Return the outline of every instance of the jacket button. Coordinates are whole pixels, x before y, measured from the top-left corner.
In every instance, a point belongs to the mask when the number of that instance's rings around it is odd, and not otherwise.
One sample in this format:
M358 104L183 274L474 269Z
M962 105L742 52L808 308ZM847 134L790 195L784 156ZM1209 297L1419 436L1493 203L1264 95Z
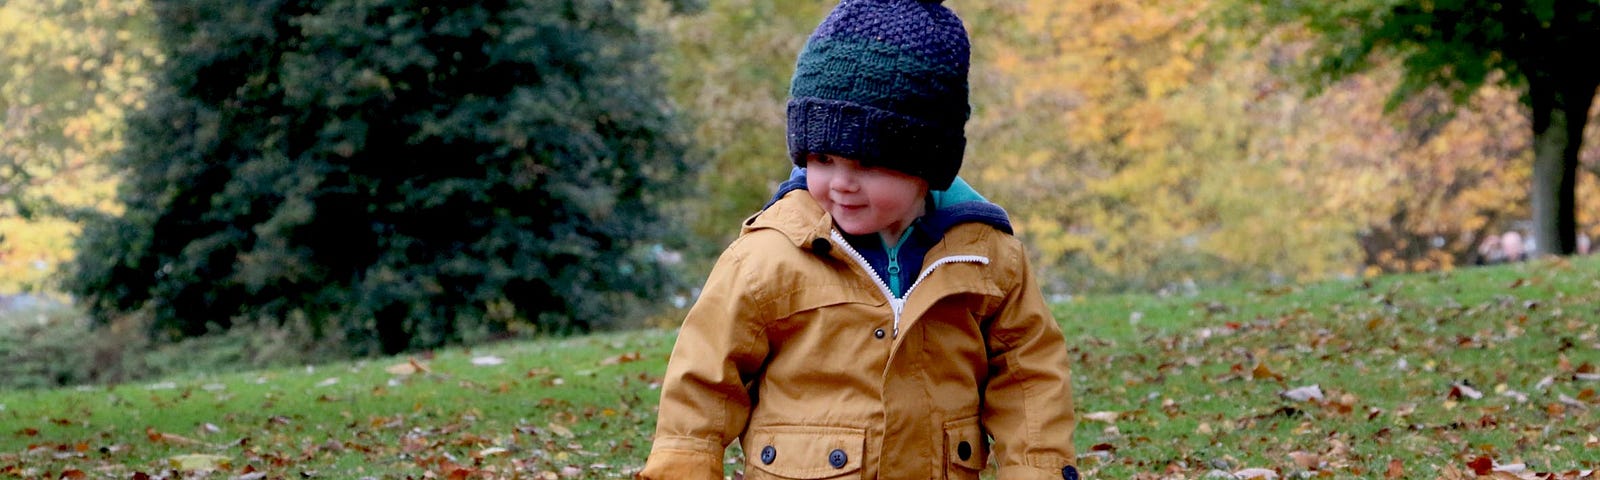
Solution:
M848 456L842 449L835 449L830 453L828 458L830 465L837 469L841 469L844 468L848 461Z
M960 460L965 461L970 460L972 453L972 448L970 443L966 441L963 441L958 444L957 453Z
M885 330L881 329L877 329L873 332L874 338L881 339L885 338L886 334Z
M1079 474L1075 467L1071 465L1068 465L1062 468L1062 476L1063 480L1079 480Z
M817 255L826 256L831 252L832 245L829 241L823 238L815 238L811 245L813 250Z
M760 454L760 458L763 464L771 465L775 460L776 452L773 446L768 445L763 448Z

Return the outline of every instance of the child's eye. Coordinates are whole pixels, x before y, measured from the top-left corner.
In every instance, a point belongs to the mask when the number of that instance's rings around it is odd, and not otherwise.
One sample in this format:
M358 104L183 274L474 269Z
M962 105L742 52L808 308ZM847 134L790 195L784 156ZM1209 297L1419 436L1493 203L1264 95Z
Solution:
M826 155L813 153L814 154L809 154L807 159L808 163L815 163L823 165L828 165L832 163L832 159Z

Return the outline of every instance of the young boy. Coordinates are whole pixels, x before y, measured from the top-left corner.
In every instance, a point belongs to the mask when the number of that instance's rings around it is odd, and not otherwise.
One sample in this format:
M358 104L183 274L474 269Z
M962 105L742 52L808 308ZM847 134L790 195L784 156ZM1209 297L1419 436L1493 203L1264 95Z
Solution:
M961 20L935 0L843 0L812 34L798 59L788 106L788 146L796 169L767 207L746 221L740 237L723 253L683 325L667 369L653 447L640 478L670 480L723 479L724 449L738 437L746 457L745 479L976 479L992 458L1001 479L1078 479L1072 437L1075 421L1065 340L1042 298L1020 242L1013 237L1006 214L957 178L965 144L969 42Z

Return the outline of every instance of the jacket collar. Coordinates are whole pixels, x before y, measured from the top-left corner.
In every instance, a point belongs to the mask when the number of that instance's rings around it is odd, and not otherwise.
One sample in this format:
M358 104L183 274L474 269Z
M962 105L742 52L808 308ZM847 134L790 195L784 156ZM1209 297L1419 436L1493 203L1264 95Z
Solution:
M934 244L951 228L962 223L983 223L994 227L1008 234L1012 234L1013 230L1007 214L1003 208L990 202L958 176L949 189L929 192L934 204L929 213L923 217L917 228L924 234L932 234ZM791 171L790 177L781 184L764 209L769 209L792 192L807 190L805 168L794 167ZM827 237L829 229L823 228L820 236ZM811 202L818 212L826 216L815 204ZM831 226L830 217L825 224Z
M832 230L832 218L802 189L796 193L794 189L790 189L771 200L764 209L748 218L744 223L742 234L764 229L772 229L782 233L798 248L818 249L817 240L828 239Z

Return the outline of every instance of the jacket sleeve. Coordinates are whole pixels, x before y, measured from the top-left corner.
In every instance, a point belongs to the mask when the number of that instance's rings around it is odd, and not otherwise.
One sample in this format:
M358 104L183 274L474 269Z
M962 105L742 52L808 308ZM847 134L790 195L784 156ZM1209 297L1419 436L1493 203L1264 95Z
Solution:
M1069 360L1064 335L1049 310L1025 257L1014 249L1018 270L1016 284L1009 290L993 318L988 338L990 376L986 387L983 421L995 443L993 459L998 463L1000 480L1048 479L1077 478L1073 436L1076 420L1070 377Z
M749 418L752 401L747 385L764 361L768 351L761 320L754 318L758 301L751 297L756 284L750 280L751 269L743 266L737 240L718 261L680 329L663 381L654 440L645 466L636 478L652 480L723 480L724 450L745 428Z

